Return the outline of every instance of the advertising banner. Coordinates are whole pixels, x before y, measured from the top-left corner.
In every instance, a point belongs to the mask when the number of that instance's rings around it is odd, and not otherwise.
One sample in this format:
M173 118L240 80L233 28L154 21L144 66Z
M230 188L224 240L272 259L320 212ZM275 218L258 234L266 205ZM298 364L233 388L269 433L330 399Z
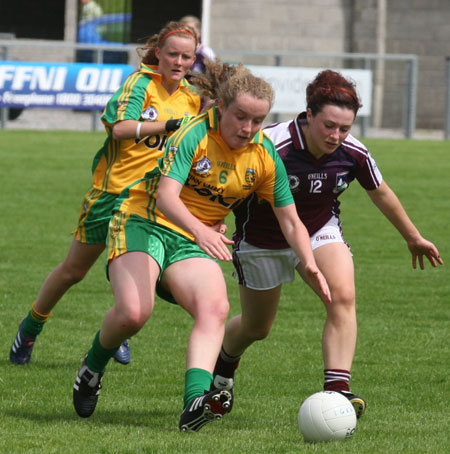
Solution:
M263 78L271 84L275 92L275 99L274 104L271 110L272 113L297 113L306 110L306 87L316 76L320 71L327 68L285 67L246 65L256 76ZM335 69L345 77L354 81L363 106L358 112L358 116L370 116L372 105L372 70L347 69Z
M62 63L40 63L9 61L0 61L0 107L28 108L33 107L66 108L85 110L102 110L110 98L134 69L131 65L122 64ZM275 101L271 113L295 113L305 110L306 87L322 68L280 67L248 65L249 69L256 75L270 82L275 91ZM363 106L358 112L358 116L370 116L372 101L372 74L371 70L341 69L337 71L355 81Z
M28 108L33 107L66 108L85 110L102 110L115 91L121 86L125 79L134 69L131 65L119 64L65 63L42 63L7 61L0 61L0 107Z

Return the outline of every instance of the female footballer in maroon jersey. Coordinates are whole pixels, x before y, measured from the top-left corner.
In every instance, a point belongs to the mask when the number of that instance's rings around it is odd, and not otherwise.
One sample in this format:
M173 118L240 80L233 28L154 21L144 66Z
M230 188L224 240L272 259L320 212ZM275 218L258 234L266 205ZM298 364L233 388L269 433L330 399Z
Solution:
M424 268L423 256L427 257L433 267L443 263L434 244L424 239L409 218L395 194L383 180L374 160L365 146L349 134L360 105L354 84L335 71L327 70L321 72L307 88L307 111L300 114L294 120L269 126L265 130L274 143L286 167L297 210L309 233L316 262L328 282L332 297L332 304L325 304L327 315L323 333L324 389L341 392L353 402L358 418L365 412L366 403L364 399L350 392L349 381L357 334L354 274L352 255L343 237L339 215L339 196L356 178L374 203L403 236L412 255L413 269L418 258L420 269ZM227 325L222 349L216 365L214 383L215 387L232 388L235 370L244 351L256 340L264 339L268 334L275 318L280 298L282 283L293 281L296 271L303 277L302 265L285 241L269 205L259 203L252 197L235 210L236 226L233 255L236 275L240 284L241 314L231 319Z

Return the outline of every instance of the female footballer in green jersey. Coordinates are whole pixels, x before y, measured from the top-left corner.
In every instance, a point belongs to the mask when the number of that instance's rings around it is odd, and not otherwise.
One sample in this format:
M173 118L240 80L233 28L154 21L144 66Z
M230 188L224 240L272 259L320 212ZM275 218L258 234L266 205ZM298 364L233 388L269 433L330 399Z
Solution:
M181 431L197 431L208 422L220 418L231 409L233 395L227 390L210 390L213 369L222 343L229 306L224 278L217 260L232 260L228 246L233 243L221 233L222 219L252 192L272 205L288 242L304 262L310 284L321 294L324 301L330 302L330 293L326 282L315 263L307 232L297 215L284 166L272 143L260 129L273 101L273 91L268 83L254 76L242 66L234 67L217 62L208 64L208 72L195 83L200 93L204 95L207 86L213 90L206 94L217 103L207 112L194 118L170 138L158 168L125 189L117 201L115 213L110 224L108 243L108 274L116 304L108 311L76 378L73 390L74 407L80 417L89 417L95 410L105 368L121 343L139 331L152 313L156 292L167 299L173 299L194 318L194 322L187 346L184 403L179 425Z
M201 99L191 88L185 76L195 59L195 50L198 44L195 32L188 26L175 22L170 22L156 35L152 36L144 47L137 50L142 59L140 69L129 76L107 104L102 116L107 135L104 145L95 156L92 167L93 182L84 199L77 229L66 258L46 278L29 313L20 323L19 330L10 351L10 361L20 365L29 363L36 337L41 331L53 308L72 285L82 280L105 248L108 225L116 198L123 188L135 181L157 165L157 159L162 156L165 143L171 132L175 131L187 117L200 113ZM116 359L125 364L129 362L128 345L126 341L117 352Z

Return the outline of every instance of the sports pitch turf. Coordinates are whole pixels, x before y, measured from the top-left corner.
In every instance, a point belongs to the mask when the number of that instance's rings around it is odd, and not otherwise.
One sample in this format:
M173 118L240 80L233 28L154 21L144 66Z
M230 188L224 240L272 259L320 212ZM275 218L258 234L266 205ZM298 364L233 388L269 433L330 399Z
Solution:
M402 140L365 140L385 177L424 236L435 242L447 264L437 269L413 270L405 243L355 181L342 198L344 232L355 256L359 336L353 369L352 389L367 398L368 408L351 440L320 445L304 444L297 426L297 412L303 399L322 388L321 332L325 314L320 302L298 277L292 285L285 285L278 317L268 339L252 346L245 355L237 372L235 408L221 422L210 424L197 434L181 434L177 428L183 393L185 346L192 322L187 313L158 299L153 317L131 342L132 362L129 366L109 364L97 410L87 421L77 417L72 406L72 386L82 358L113 299L103 271L103 260L99 260L83 282L72 288L57 307L36 344L31 364L21 367L9 363L8 353L20 320L28 310L45 276L64 258L75 226L82 197L90 184L90 162L105 137L101 133L0 131L1 214L0 233L0 334L2 349L0 360L0 453L253 453L450 453L449 372L450 236L448 232L450 205L450 143ZM229 263L222 265L228 284L232 315L239 311L238 294Z

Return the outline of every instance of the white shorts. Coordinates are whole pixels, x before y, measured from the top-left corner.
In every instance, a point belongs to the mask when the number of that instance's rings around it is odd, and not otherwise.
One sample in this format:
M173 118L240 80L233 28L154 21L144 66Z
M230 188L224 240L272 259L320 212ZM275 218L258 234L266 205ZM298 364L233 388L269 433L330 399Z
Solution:
M235 268L233 276L237 278L239 284L252 289L259 290L265 290L274 288L283 283L292 282L295 277L295 270L300 260L291 248L283 249L264 249L253 246L242 240L239 244L239 250L235 250L233 260ZM326 244L333 243L345 243L339 219L333 216L325 225L310 237L312 250L314 250Z

